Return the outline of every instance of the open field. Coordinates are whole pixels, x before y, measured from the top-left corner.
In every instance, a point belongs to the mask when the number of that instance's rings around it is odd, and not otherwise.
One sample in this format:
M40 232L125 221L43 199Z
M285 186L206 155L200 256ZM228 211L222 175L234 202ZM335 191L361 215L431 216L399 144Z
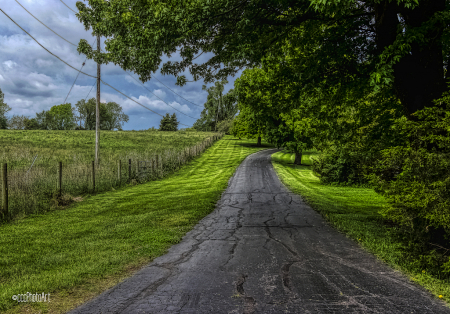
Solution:
M6 220L23 217L30 214L43 212L69 204L74 198L94 192L92 163L94 155L95 131L56 131L0 130L0 163L8 163L9 215ZM176 170L187 161L200 153L213 142L209 140L217 133L199 132L117 131L102 131L100 139L100 167L95 168L95 192L107 191L126 183L151 180L161 178ZM58 164L62 161L62 197L56 194ZM137 169L138 161L150 161L145 173L139 174ZM131 171L128 163L131 158ZM119 174L119 160L121 165Z
M289 153L279 152L272 155L272 162L282 182L288 186L292 192L300 194L304 200L320 213L335 227L359 243L363 247L387 263L392 267L403 272L413 281L423 286L437 297L450 302L450 283L448 279L442 280L439 273L431 274L429 270L417 265L424 265L418 262L425 257L412 254L402 239L402 235L397 228L386 222L378 212L382 209L386 202L384 198L368 188L362 188L326 185L320 183L319 178L315 176L310 168L310 157L316 153L310 152L304 154L302 160L305 165L299 166L293 165L294 155Z
M42 311L44 313L63 313L115 284L156 257L162 255L201 219L212 211L236 168L247 155L268 147L254 147L254 141L237 140L226 136L178 171L161 180L153 181L131 187L125 187L93 196L64 210L55 211L18 220L0 226L0 310L9 313L25 313ZM11 300L12 295L29 292L51 293L52 298L50 303L32 303L18 305Z

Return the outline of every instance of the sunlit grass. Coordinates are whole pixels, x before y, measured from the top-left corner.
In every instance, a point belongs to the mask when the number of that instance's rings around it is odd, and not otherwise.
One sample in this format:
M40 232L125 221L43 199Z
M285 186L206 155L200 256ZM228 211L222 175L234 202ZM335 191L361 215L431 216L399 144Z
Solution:
M235 140L230 137L225 137L206 150L201 156L191 161L177 172L163 179L92 196L82 202L67 209L34 216L0 226L0 312L10 309L7 313L21 313L34 312L63 313L113 285L140 266L165 253L170 246L176 243L202 218L213 210L227 184L229 179L246 156L263 148L255 147L252 142ZM18 305L11 299L12 295L29 292L52 293L52 303L24 304Z
M314 156L315 152L308 152L303 155L301 167L293 165L294 155L289 153L279 152L272 155L272 162L276 171L282 182L288 186L291 191L297 193L335 227L357 242L363 247L396 269L400 270L410 277L413 281L423 286L440 299L450 300L450 284L448 280L442 280L432 276L424 270L418 270L414 265L414 257L405 252L404 243L399 242L398 231L395 227L388 225L379 212L386 203L384 198L368 188L350 187L326 185L321 184L319 178L314 175L310 167L311 163L310 158Z

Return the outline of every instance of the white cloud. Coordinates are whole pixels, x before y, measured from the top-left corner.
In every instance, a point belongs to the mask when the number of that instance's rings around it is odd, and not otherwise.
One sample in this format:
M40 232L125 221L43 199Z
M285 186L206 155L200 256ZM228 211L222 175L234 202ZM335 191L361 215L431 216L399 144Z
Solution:
M11 60L9 60L2 63L8 68L11 69L17 66L17 63Z

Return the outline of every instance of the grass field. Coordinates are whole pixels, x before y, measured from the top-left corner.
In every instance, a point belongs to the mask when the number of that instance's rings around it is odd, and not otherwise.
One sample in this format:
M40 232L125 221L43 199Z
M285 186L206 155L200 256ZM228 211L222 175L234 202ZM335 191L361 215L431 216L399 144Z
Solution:
M236 168L247 155L268 147L254 147L254 141L236 140L227 136L217 142L203 153L176 172L163 179L92 196L80 203L73 205L65 210L54 211L11 222L0 226L0 310L9 313L63 313L110 287L156 257L164 254L169 247L179 241L199 220L212 211ZM52 298L50 303L36 303L18 304L11 299L13 295L27 292L51 293Z
M30 214L44 212L63 204L69 203L74 197L83 196L93 191L92 176L92 162L94 158L95 131L86 131L0 130L0 163L8 163L9 213L9 219L20 218ZM142 181L160 178L175 170L210 144L206 139L218 134L206 132L187 132L183 131L173 132L143 131L102 131L100 138L100 166L95 169L95 191L100 192L109 190L130 182L130 178ZM153 160L156 170L144 175L137 175L137 167L138 161ZM56 198L57 164L61 161L63 166L62 181L64 197ZM128 162L132 159L131 176L129 171ZM118 164L121 160L121 175L118 174ZM192 149L186 152L187 147Z
M386 203L383 197L375 193L372 189L326 185L321 184L318 177L314 175L310 167L311 163L310 158L316 153L310 152L304 154L302 160L305 165L299 166L293 165L294 155L289 153L279 152L272 155L272 162L276 171L282 182L288 186L292 192L300 194L304 200L320 213L335 227L357 242L363 247L374 254L394 268L403 272L413 281L423 286L437 297L450 302L450 281L439 279L439 274L431 275L426 268L418 267L418 260L423 257L411 254L404 242L400 241L402 237L397 228L386 223L382 216L378 213Z

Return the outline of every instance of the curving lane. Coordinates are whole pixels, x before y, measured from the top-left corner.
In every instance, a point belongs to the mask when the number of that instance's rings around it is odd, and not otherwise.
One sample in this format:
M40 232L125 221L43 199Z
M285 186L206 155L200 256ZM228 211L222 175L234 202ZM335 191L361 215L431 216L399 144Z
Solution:
M278 150L265 150L249 156L238 168L213 212L204 219L165 255L160 257L131 277L70 313L238 313L403 313L450 313L450 309L422 289L363 250L354 242L328 225L321 216L304 203L299 196L290 192L279 180L270 162L270 155Z

